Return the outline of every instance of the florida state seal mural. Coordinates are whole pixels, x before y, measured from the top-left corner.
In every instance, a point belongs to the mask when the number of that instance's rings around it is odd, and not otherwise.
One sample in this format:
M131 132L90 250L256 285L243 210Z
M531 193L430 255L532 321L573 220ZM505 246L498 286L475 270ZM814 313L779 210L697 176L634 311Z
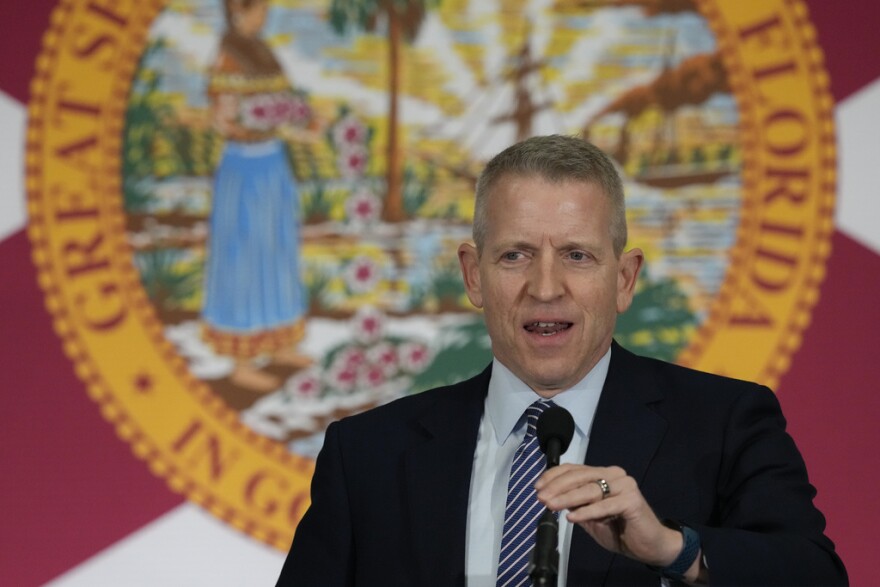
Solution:
M235 527L283 550L306 507L313 462L328 421L476 373L491 357L480 315L466 302L454 248L470 236L474 181L487 159L514 141L536 134L584 135L613 156L626 183L631 245L644 249L649 263L630 311L620 318L615 338L635 352L773 385L786 370L815 304L829 249L835 186L835 142L827 77L804 5L799 0L234 0L61 0L46 34L29 105L27 182L33 255L59 337L92 398L136 455L173 488Z

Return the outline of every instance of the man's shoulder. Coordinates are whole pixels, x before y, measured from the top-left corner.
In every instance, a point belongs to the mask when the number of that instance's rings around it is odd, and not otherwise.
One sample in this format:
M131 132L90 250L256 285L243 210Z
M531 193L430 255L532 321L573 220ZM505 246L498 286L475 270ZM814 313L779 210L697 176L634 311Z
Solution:
M654 388L665 397L671 399L676 397L688 401L708 400L715 404L733 402L744 397L769 395L774 396L773 392L767 387L758 383L720 374L712 373L658 359L638 355L616 344L611 361L617 360L618 370L628 372L631 378L640 382L642 386Z

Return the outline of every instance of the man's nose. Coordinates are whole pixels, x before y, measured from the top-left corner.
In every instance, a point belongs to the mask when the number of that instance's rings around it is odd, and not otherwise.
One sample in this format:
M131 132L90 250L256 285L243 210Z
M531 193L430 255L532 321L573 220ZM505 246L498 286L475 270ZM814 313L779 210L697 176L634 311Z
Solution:
M563 295L565 290L563 281L564 275L558 259L553 255L538 255L533 264L529 275L528 294L539 301L551 301Z

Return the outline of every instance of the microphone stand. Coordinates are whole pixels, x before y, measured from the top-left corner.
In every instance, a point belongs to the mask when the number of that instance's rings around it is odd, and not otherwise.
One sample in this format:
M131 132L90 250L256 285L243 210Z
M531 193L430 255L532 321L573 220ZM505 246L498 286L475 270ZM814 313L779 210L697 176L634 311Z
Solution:
M558 521L553 512L546 508L539 520L536 531L536 542L529 568L529 574L534 587L556 587L558 580L558 566L559 562L558 541Z
M546 507L539 520L536 530L535 546L532 553L529 568L529 575L535 587L557 587L559 558L558 545L558 517ZM563 451L561 439L552 436L548 441L546 449L547 469L559 464L560 456Z

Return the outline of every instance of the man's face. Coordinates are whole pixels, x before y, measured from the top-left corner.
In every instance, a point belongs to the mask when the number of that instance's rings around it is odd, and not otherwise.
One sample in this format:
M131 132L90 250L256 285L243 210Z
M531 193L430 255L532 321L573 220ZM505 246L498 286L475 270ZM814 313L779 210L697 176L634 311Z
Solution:
M550 397L573 386L585 376L610 347L617 314L629 308L643 256L637 248L615 258L610 231L611 203L598 184L575 182L552 183L540 177L511 175L499 178L487 202L488 229L481 254L470 244L459 246L459 257L468 297L475 306L483 310L495 357L540 395Z

